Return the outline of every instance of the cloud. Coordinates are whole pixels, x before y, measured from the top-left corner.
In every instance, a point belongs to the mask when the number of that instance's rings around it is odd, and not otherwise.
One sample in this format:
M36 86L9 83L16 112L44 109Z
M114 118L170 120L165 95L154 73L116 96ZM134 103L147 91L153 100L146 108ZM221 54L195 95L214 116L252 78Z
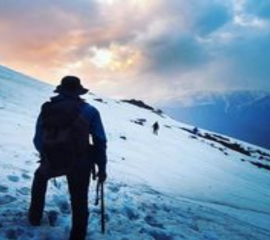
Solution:
M222 51L223 54L229 63L230 68L230 72L228 72L228 76L233 80L235 85L239 87L252 89L253 88L270 89L270 84L269 80L270 72L270 63L268 59L270 55L270 30L266 31L262 31L250 33L246 33L239 38L235 39L231 44L225 47Z
M89 49L94 46L101 47L108 47L113 43L127 43L134 34L143 24L144 16L134 15L135 7L131 0L129 4L115 4L111 6L102 4L97 1L92 0L66 1L47 1L43 0L34 2L29 0L16 2L18 1L9 1L0 1L0 23L1 45L0 49L3 60L12 62L12 59L21 59L30 63L37 63L44 64L43 58L49 64L60 64L64 65L79 58L82 58L88 55ZM128 18L128 22L122 20ZM123 7L124 11L120 8Z
M247 0L245 5L246 9L247 12L249 13L265 19L270 20L270 2L267 0Z
M233 19L232 9L222 3L222 1L214 1L213 5L210 1L204 0L199 2L193 0L191 1L164 1L161 7L164 18L151 23L145 31L139 34L137 41L146 59L146 67L150 70L156 71L158 73L172 74L191 71L197 68L200 68L211 60L211 53L208 48L207 44L204 40L208 38L210 34L217 31L227 23Z
M0 1L0 21L4 23L5 28L1 32L1 53L10 61L15 58L16 59L26 60L30 63L39 62L41 65L58 59L59 61L63 60L68 48L74 45L78 45L83 42L82 35L75 32L81 32L81 25L84 20L85 22L86 9L88 9L88 16L95 18L95 12L93 9L94 4L86 4L85 1L80 1L78 5L69 3L63 4L59 1L50 2L41 0L41 1L9 1Z
M167 74L169 75L182 72L190 71L195 68L199 67L204 64L208 61L208 54L205 50L203 45L193 36L170 33L168 36L167 34L157 39L153 40L146 43L143 49L144 56L149 60L146 66L150 72L151 71L161 74Z
M227 6L223 4L214 2L213 4L210 4L205 7L205 10L201 12L195 22L195 27L200 35L206 35L211 33L217 30L221 27L225 25L227 23L232 20L232 14ZM198 9L194 8L194 12Z
M56 82L65 74L75 74L84 79L87 85L95 91L100 91L107 95L113 96L145 98L153 102L162 101L171 98L176 98L184 92L202 89L208 90L245 89L270 88L268 79L270 66L268 62L269 50L270 25L268 11L268 1L258 0L230 0L226 1L218 0L157 0L153 1L137 0L122 1L118 0L109 0L45 1L17 1L13 0L5 1L0 1L0 32L1 38L0 53L0 62L21 71L40 78Z
M144 55L147 59L148 70L156 74L155 79L156 83L165 82L173 87L170 90L171 96L175 97L185 91L200 90L253 89L270 89L270 83L268 82L270 65L268 60L270 44L269 39L269 26L263 22L258 21L257 16L252 16L243 10L239 11L235 11L235 7L233 3L225 5L218 1L212 1L216 4L211 4L211 1L204 1L197 6L193 0L188 7L188 3L179 1L178 7L181 5L186 10L184 19L175 17L173 22L166 22L163 27L159 27L158 34L153 34L149 37L142 40L143 49ZM189 27L183 30L183 21ZM236 18L241 18L242 22L235 22ZM176 23L178 20L180 23L178 29ZM172 9L167 12L171 13Z

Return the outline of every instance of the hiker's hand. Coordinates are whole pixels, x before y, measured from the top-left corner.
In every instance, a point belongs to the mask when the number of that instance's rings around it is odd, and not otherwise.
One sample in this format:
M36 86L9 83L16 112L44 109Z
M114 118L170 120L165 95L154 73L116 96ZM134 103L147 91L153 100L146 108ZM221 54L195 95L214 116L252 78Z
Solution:
M101 171L103 172L98 172L97 177L98 175L98 181L102 182L102 183L106 181L107 176L106 172Z

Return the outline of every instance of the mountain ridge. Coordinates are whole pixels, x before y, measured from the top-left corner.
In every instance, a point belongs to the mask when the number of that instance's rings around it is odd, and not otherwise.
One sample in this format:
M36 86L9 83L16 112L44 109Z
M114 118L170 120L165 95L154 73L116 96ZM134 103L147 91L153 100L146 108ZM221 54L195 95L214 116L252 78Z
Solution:
M187 101L171 103L169 105L162 108L165 112L177 120L206 129L228 135L270 149L270 129L267 124L270 120L270 94L266 91L233 91L235 92L219 93L206 92L194 93L195 97L193 95L189 96L192 100L186 104Z

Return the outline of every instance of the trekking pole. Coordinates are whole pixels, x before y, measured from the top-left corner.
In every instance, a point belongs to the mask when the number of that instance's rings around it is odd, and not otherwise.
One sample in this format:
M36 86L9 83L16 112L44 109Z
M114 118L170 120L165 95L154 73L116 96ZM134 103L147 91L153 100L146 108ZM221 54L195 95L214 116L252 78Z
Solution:
M101 230L102 234L105 234L105 208L104 193L104 184L103 182L99 183L101 184Z
M99 202L99 193L100 183L98 180L96 188L96 195L95 204L93 205L98 206Z
M99 203L99 192L101 192L101 233L104 234L105 234L105 209L104 192L104 183L99 181L98 181L96 190L96 194L95 205L96 207Z

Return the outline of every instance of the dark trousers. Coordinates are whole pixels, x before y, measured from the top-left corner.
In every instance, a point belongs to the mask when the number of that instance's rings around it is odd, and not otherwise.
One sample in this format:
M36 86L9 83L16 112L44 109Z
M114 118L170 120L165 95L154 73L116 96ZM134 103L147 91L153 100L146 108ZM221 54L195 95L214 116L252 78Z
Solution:
M87 229L89 212L88 211L88 191L90 180L90 171L87 169L78 168L74 168L72 172L66 176L67 178L68 186L70 194L72 214L72 225L69 240L85 240ZM50 177L48 176L46 168L41 166L36 170L33 182L32 189L31 202L29 210L29 219L35 221L39 221L41 220L45 204L45 197L47 188L47 184Z

